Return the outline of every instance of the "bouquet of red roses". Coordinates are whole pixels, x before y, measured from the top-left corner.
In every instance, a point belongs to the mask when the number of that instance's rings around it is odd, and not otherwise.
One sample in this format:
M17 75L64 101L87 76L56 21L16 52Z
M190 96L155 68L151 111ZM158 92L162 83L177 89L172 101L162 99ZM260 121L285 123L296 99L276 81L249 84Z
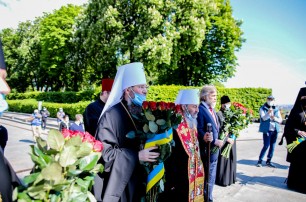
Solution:
M173 129L177 128L178 124L181 123L182 117L180 112L179 114L180 107L170 102L151 102L145 101L142 105L142 111L140 116L132 116L141 124L141 129L135 132L133 131L127 134L127 137L132 138L139 137L143 149L155 146L158 146L158 148L160 155L156 163L152 163L144 162L143 165L148 174L146 186L146 201L156 201L157 197L159 193L163 192L164 188L164 182L165 178L164 175L165 171L163 162L171 155L171 146L173 142Z
M252 116L253 113L251 109L248 109L241 104L242 103L233 102L230 108L225 110L223 114L225 119L224 122L224 127L223 131L221 131L220 139L224 140L227 133L228 137L233 139L234 140L239 137L239 132L243 129L247 127L251 122ZM230 151L232 147L232 144L227 144L221 155L225 157L225 158L229 158Z
M37 139L37 145L31 145L32 150L30 154L33 162L35 163L32 173L24 178L23 181L25 185L24 187L18 187L15 191L15 200L22 201L96 201L90 191L94 181L94 177L98 172L102 172L103 168L102 164L98 164L103 146L101 142L97 140L88 133L79 132L67 130L63 130L62 133L57 130L50 130L46 141L40 138Z

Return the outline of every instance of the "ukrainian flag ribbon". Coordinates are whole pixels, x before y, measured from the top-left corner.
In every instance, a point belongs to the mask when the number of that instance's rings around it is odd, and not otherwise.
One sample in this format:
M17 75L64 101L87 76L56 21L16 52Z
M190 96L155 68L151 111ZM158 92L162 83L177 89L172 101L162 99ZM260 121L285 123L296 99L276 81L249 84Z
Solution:
M148 192L155 184L161 180L164 174L164 166L163 162L159 163L149 174L147 180L146 192Z
M162 145L170 142L173 138L173 132L172 128L171 128L160 134L156 134L154 137L147 140L144 147L145 149L148 148L159 145ZM163 162L160 162L149 174L147 180L146 192L148 192L155 184L161 180L164 175L164 173L165 171Z
M145 149L151 147L159 145L165 144L169 142L173 139L173 131L171 127L170 129L165 131L165 133L158 134L157 133L154 137L147 140L144 147Z

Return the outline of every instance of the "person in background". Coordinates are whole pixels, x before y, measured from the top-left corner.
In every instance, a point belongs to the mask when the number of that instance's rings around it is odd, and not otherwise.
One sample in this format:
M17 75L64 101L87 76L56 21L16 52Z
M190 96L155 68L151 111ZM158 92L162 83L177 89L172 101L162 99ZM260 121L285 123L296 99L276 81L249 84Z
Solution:
M8 139L8 133L6 128L2 125L0 125L0 146L2 149L4 153L4 150L6 146Z
M236 182L236 169L237 165L236 144L236 140L233 136L233 134L226 134L226 141L223 147L221 148L220 153L218 159L216 179L216 184L222 186L228 186ZM221 97L221 107L220 111L217 112L217 116L220 124L220 134L224 129L225 125L224 124L224 111L229 109L231 105L231 102L229 97L225 95ZM221 154L223 150L227 144L232 144L232 148L231 149L229 158L224 158Z
M57 122L60 128L60 125L64 118L65 114L65 111L64 113L63 108L59 108L59 111L57 113Z
M209 85L205 85L201 90L200 95L200 99L201 103L199 107L199 111L197 119L198 123L198 128L200 147L202 161L204 164L206 177L205 175L205 183L208 183L208 196L205 191L205 198L208 198L208 201L213 201L213 189L215 182L217 165L219 153L219 149L223 146L223 141L218 139L219 135L219 129L220 125L214 108L216 104L217 100L217 90L215 86ZM211 132L208 131L207 123L210 123L212 127L211 128ZM214 147L217 147L217 151L215 153L211 152ZM209 164L209 168L208 165L208 158L210 159ZM210 145L210 151L208 149ZM209 179L209 181L206 180Z
M284 130L284 136L286 139L287 145L293 143L291 142L297 141L297 138L302 138L306 139L306 87L301 88L294 105L287 120ZM295 147L291 153L287 153L287 160L290 164L287 181L288 188L295 190L302 193L306 194L306 172L305 174L306 168L305 160L306 152L306 142L304 139L296 148Z
M69 129L70 124L69 120L69 116L67 115L65 115L63 119L61 121L59 127L59 131L62 131L64 129Z
M140 144L138 140L126 138L127 133L138 130L137 126L139 127L137 123L132 117L141 113L143 100L144 102L146 98L147 90L146 80L143 65L142 63L137 62L124 65L118 68L112 89L101 116L98 122L98 127L96 133L96 138L102 142L104 147L102 154L101 160L104 166L104 172L97 175L95 179L95 183L93 187L93 191L97 201L102 201L106 202L113 201L129 202L140 201L141 196L145 195L145 189L142 168L139 162L155 162L160 153L151 151L158 148L156 146L145 149L140 149Z
M85 130L91 134L93 136L94 136L97 128L97 124L103 109L111 91L114 79L102 79L102 89L99 98L94 102L89 104L86 108L84 114L84 122Z
M46 109L48 108L44 107L43 108L40 112L40 113L42 116L42 129L45 130L46 129L47 119L50 115L50 112Z
M263 147L260 153L258 162L257 163L257 167L262 167L262 162L266 152L269 147L269 152L268 152L266 164L269 167L273 167L274 169L275 165L271 162L274 152L275 147L278 134L280 131L280 123L282 123L282 118L279 110L275 105L274 100L275 102L275 98L271 95L266 98L267 99L266 103L262 106L261 106L259 111L260 117L260 121L259 132L263 132Z
M14 188L18 187L21 183L15 172L7 160L4 156L2 148L2 144L1 142L0 155L0 201L7 202L11 202ZM4 79L5 79L7 75L3 52L1 38L0 41L0 77ZM4 127L3 128L6 130Z
M172 149L171 155L165 163L166 176L165 190L166 191L159 196L158 202L179 201L193 202L200 201L204 202L204 167L201 159L198 139L197 126L197 118L199 102L199 89L189 89L185 90L180 90L175 102L175 104L180 105L182 111L183 119L175 131L173 128L173 139L175 143Z
M42 117L38 110L39 109L35 109L33 115L32 113L30 117L25 120L30 121L31 121L31 125L33 134L33 138L36 143L36 141L37 137L41 137L41 121L42 123L41 119Z
M83 121L83 116L80 114L76 114L75 117L75 122L70 125L69 130L83 132L85 132Z

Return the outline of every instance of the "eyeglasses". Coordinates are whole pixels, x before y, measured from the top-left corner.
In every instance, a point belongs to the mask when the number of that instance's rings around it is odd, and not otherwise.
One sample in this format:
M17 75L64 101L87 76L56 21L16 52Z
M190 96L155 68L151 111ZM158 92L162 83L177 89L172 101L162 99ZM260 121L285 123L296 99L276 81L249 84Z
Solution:
M149 88L149 86L147 85L136 85L132 87L136 87L142 90L146 89L147 91Z

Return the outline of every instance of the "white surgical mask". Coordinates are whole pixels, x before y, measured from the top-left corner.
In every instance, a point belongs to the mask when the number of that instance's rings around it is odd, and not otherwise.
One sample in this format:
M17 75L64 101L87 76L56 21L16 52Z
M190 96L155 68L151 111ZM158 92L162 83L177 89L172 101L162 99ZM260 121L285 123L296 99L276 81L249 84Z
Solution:
M275 105L274 101L269 101L266 103L270 106L274 106Z
M225 108L228 109L230 108L231 104L229 103L230 104L225 104Z

